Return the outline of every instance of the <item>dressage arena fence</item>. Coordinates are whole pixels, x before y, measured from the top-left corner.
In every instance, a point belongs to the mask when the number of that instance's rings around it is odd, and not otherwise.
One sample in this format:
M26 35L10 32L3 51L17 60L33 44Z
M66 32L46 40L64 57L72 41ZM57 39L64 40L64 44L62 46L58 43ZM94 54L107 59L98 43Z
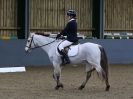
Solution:
M43 66L51 65L50 61L46 53L40 49L39 48L33 51L32 54L26 54L24 50L26 43L27 40L26 39L22 40L15 39L13 40L4 41L6 40L0 40L0 46L1 44L0 53L0 67L17 66L30 66L41 65L39 66L45 65ZM80 43L90 42L95 43L102 45L105 49L106 50L110 65L111 64L133 64L133 55L131 54L133 50L133 46L132 45L133 39L120 39L122 40L117 39L113 40L114 39L82 39L81 38Z
M104 33L104 39L133 39L133 33L123 32L120 33L116 32L114 33Z
M6 67L0 68L0 73L4 73L13 72L25 72L26 70L24 66L22 67L23 66L19 67L21 66L17 67Z

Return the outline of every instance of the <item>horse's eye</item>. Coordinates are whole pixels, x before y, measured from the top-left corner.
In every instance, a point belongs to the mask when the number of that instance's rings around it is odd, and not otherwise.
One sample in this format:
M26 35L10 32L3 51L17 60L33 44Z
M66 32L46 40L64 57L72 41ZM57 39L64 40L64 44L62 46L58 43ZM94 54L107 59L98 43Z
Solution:
M27 41L30 42L30 40Z

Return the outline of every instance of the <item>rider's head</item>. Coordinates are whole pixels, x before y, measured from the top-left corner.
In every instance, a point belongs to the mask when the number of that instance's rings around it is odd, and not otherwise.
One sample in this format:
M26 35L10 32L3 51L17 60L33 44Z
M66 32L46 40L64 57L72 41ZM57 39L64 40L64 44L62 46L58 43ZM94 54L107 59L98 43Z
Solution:
M69 16L71 18L76 18L76 11L74 10L68 10L67 12L67 16Z

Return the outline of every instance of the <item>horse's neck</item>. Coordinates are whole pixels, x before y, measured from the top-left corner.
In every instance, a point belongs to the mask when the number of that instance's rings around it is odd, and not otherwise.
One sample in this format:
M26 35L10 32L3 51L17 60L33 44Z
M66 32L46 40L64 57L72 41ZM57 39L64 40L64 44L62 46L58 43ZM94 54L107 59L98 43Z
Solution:
M50 44L47 43L49 43L55 40L53 39L44 39L44 37L40 36L38 37L37 35L35 38L35 42L36 42L38 46L42 46L41 48L48 54L52 51L50 50L54 50L52 49L55 48L56 44L55 43L57 42L54 42ZM48 44L49 45L46 45L44 44ZM43 46L43 45L44 45L45 46Z
M55 43L50 43L52 44L47 45L41 48L44 50L46 50L44 51L48 54L53 54L50 52L54 51L55 45Z

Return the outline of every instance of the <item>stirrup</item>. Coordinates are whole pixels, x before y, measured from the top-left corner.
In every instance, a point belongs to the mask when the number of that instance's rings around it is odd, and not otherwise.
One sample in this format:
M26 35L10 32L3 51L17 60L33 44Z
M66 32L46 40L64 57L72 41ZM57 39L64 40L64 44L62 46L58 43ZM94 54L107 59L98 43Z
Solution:
M68 60L63 57L65 56L62 56L62 64L60 65L63 65L70 64L70 60L68 58Z

